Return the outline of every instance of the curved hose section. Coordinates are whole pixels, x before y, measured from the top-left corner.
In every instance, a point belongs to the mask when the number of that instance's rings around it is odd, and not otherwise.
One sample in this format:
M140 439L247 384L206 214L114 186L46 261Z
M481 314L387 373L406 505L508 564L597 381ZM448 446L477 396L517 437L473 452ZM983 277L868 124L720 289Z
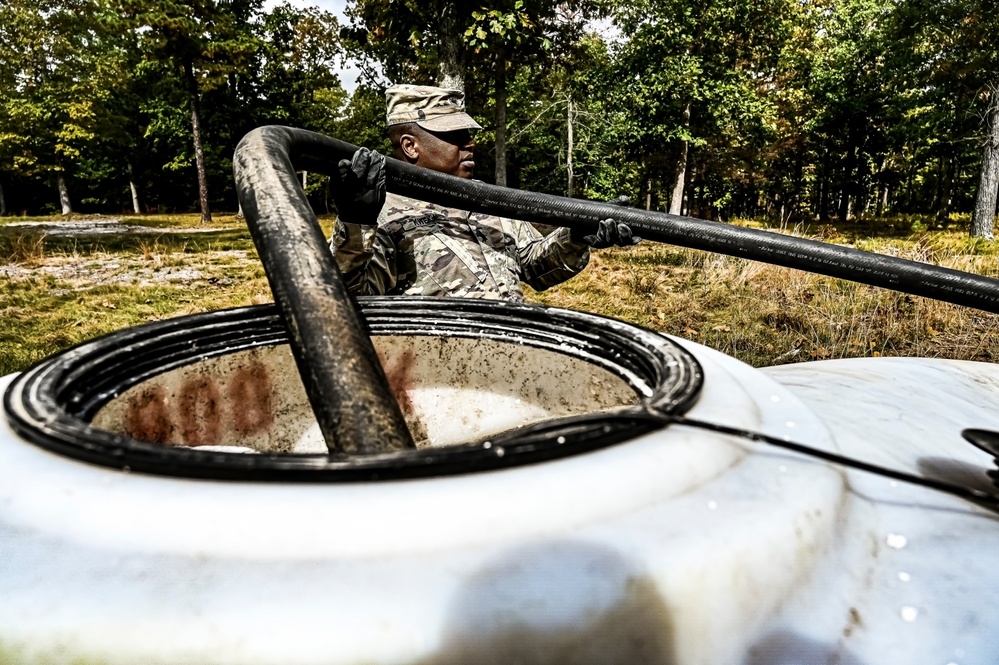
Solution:
M408 440L394 445L412 445L408 435L402 436L386 402L392 400L377 361L294 172L297 168L331 175L333 188L339 186L338 160L350 157L358 147L309 131L269 125L250 132L237 147L234 165L238 195L278 304L286 320L309 398L328 442L356 436L371 436L366 445L376 446L379 438L389 436L381 425L340 427L341 408L363 421L365 414L375 413L387 423L393 422L393 438ZM793 268L993 312L999 314L999 280L955 270L821 242L698 219L505 188L442 174L389 158L387 186L392 192L462 209L594 232L598 221L611 217L629 224L641 238Z
M238 196L274 296L288 330L290 343L304 388L330 453L364 453L385 452L415 447L399 407L391 392L368 333L341 279L340 274L295 173L295 167L336 173L336 158L345 151L333 152L320 135L288 128L266 127L249 132L240 142L234 154L234 172ZM324 168L316 168L316 156L325 155Z

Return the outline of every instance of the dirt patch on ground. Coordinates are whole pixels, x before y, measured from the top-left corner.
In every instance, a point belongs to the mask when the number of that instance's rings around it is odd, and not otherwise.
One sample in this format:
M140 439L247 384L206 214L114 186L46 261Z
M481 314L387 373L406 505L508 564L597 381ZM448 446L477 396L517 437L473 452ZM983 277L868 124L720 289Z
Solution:
M76 220L61 222L13 222L5 225L6 228L18 229L47 235L64 236L97 236L113 234L119 234L155 235L167 233L209 233L219 230L214 228L199 229L195 228L165 227L154 227L125 223L119 218L109 217L97 219Z
M0 279L16 281L48 276L64 283L70 288L84 288L103 285L126 285L149 286L158 284L203 281L222 284L230 282L232 278L220 277L209 267L223 264L244 266L259 265L257 258L249 258L247 251L235 250L205 252L197 259L205 265L204 269L187 265L164 265L162 261L144 261L140 258L128 259L115 256L66 256L46 257L30 265L10 264L0 264Z
M99 252L93 253L39 254L26 260L0 264L0 280L17 281L49 277L70 289L110 285L146 286L203 281L214 284L226 284L233 279L220 275L219 266L229 266L239 269L259 265L259 259L249 258L246 250L217 250L200 252L196 255L161 252L133 256ZM126 235L160 236L174 234L186 235L217 232L219 228L205 228L159 227L125 223L118 217L98 217L63 221L13 222L1 227L38 235L80 238L97 238Z

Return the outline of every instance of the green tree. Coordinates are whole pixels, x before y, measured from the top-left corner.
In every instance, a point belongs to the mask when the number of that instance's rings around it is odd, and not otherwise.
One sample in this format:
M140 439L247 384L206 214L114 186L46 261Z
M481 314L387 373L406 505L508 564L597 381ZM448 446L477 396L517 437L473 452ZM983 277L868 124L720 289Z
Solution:
M211 220L206 163L205 145L203 140L201 98L204 91L224 86L250 62L261 46L250 22L259 12L263 0L119 0L128 25L140 33L147 60L169 63L180 72L186 88L190 114L190 134L194 152L202 219L205 223Z
M282 122L325 133L332 133L347 101L347 96L335 71L336 64L343 56L339 35L340 27L336 17L330 13L313 8L298 9L287 3L275 7L263 18L262 33L263 48L261 53L259 94L264 104L263 110L266 122Z
M951 139L958 141L974 139L980 147L981 155L971 232L972 236L993 238L999 180L999 76L999 46L995 38L999 31L999 14L991 0L909 0L901 4L898 13L899 32L910 49L915 65L909 74L920 82L920 100L924 106L942 98L957 102L948 105L954 117L951 125L959 132Z
M530 67L519 67L510 87L510 134L508 146L511 169L511 185L538 191L595 199L609 199L621 194L637 192L638 176L633 164L628 163L617 140L620 131L613 125L622 118L615 112L610 92L615 86L612 59L605 42L596 34L587 34L580 38L559 62L543 69L544 75Z
M472 98L479 89L492 101L495 174L497 184L505 185L507 179L506 156L507 114L510 72L524 66L543 67L566 53L562 47L577 40L586 21L602 11L603 3L596 0L571 0L560 2L548 0L492 0L488 2L460 3L453 0L418 1L414 0L356 0L347 7L353 26L345 32L355 50L369 59L379 62L390 80L423 81L435 80L440 85L465 90ZM474 78L473 85L466 85L469 71Z
M744 168L733 160L748 139L765 131L773 113L773 102L767 92L774 87L781 48L789 35L792 3L786 0L708 0L699 4L681 0L640 0L620 6L614 20L628 38L618 56L619 105L624 115L622 141L645 167L647 206L656 197L656 182L670 182L670 212L679 213L682 209L693 149L706 148L700 176L705 183L711 170L723 178ZM712 208L724 208L728 202L727 192L716 190L707 203Z
M470 21L464 31L464 37L484 80L491 78L491 88L493 92L494 126L495 181L497 185L507 186L507 116L510 72L522 68L533 70L550 70L571 57L571 52L582 37L586 23L605 11L604 3L590 0L569 0L558 2L547 0L506 0L482 5L471 12Z
M806 123L819 163L819 186L817 207L820 218L826 218L834 206L839 219L844 220L863 213L869 201L866 185L870 180L874 166L882 161L886 147L886 130L891 124L893 92L887 84L890 78L886 63L889 58L887 29L892 5L891 0L832 0L821 11L816 22L816 39L811 58L808 91L813 101L812 116Z
M100 78L95 75L95 56L100 50L94 44L100 39L88 21L96 9L88 0L44 0L40 1L10 0L0 6L0 70L6 94L0 103L0 169L12 174L41 177L56 181L61 212L66 215L73 210L68 181L74 165L88 145L95 138L107 92L100 85Z

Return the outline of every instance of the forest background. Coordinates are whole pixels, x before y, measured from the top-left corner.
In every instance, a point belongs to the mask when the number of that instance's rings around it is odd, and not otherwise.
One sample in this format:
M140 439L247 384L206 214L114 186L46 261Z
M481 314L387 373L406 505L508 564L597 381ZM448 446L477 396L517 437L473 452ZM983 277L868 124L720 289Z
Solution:
M596 199L628 194L635 205L712 219L763 218L788 223L923 214L938 220L965 219L973 235L992 238L999 181L999 18L988 0L502 0L349 0L344 22L329 12L283 4L266 9L262 0L4 0L0 10L0 214L169 212L237 210L230 162L237 140L259 124L282 124L312 129L360 145L386 150L383 88L394 81L463 86L472 112L481 122L477 178L516 188ZM304 176L316 212L332 212L325 178ZM346 57L360 61L361 79L351 94L345 91L336 73Z

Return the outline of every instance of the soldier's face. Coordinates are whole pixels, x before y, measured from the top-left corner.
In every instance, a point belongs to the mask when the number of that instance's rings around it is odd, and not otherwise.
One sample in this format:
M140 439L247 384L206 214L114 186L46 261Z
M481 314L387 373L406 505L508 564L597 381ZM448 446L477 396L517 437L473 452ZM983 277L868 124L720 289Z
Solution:
M463 178L471 178L473 174L475 165L474 158L474 141L468 129L448 132L433 132L423 129L417 165L440 172Z

